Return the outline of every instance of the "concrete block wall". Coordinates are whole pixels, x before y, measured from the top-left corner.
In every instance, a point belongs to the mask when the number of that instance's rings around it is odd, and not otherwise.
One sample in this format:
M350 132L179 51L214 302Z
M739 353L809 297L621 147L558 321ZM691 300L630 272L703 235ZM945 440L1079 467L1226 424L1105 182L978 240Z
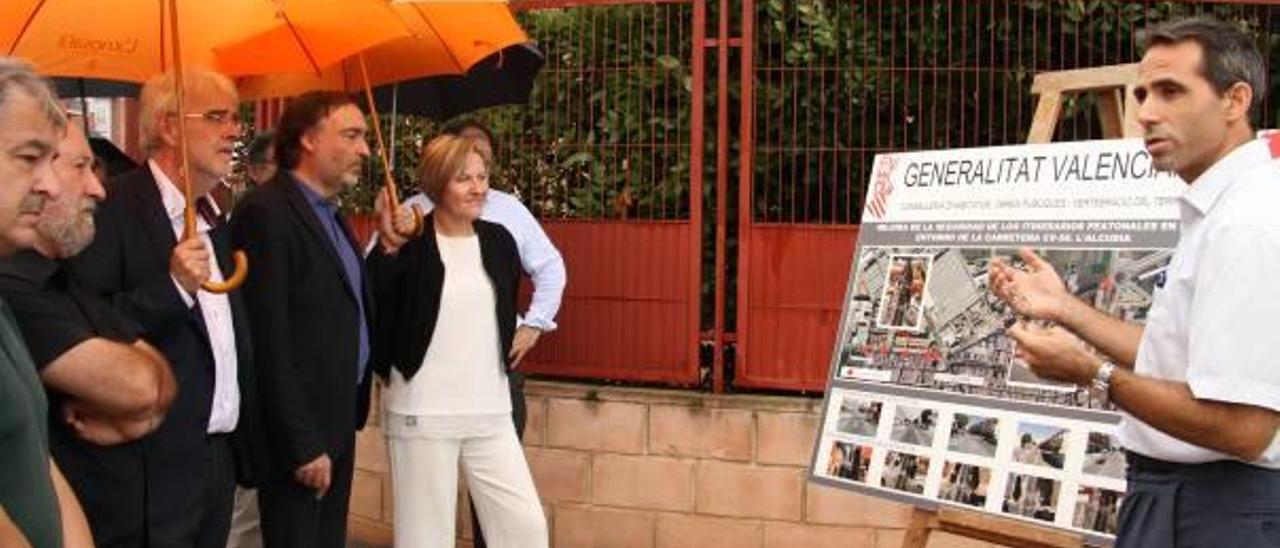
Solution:
M542 381L528 383L529 423L525 438L526 454L548 518L553 548L895 548L900 546L912 509L908 506L807 483L805 471L820 418L820 400L796 397L706 394L688 391L610 387ZM393 505L385 442L375 423L358 435L357 466L350 518L352 538L371 546L391 546ZM944 534L934 534L930 548L984 548L991 545ZM459 518L459 546L471 546L470 518Z

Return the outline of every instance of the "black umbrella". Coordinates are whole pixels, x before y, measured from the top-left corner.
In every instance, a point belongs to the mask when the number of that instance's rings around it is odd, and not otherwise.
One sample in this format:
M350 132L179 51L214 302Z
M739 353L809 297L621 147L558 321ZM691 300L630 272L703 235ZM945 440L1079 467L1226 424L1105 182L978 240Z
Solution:
M107 177L111 178L117 175L131 171L138 167L138 163L118 148L110 140L100 137L89 137L89 143L94 155L104 166Z
M50 79L59 97L64 98L85 98L90 97L101 98L134 97L138 95L141 86L135 83L110 80L62 77L54 77Z
M528 102L535 77L545 63L545 57L531 42L508 47L479 61L466 74L429 77L374 88L375 101L380 111L426 116L436 120L446 120L458 115L487 107Z

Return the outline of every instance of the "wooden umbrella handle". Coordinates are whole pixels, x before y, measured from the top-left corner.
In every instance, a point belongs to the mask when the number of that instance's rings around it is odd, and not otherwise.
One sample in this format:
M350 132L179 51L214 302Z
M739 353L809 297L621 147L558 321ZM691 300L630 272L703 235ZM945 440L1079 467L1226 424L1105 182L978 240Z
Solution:
M238 288L244 283L249 271L248 259L246 253L242 250L236 250L233 255L235 264L235 268L231 276L227 278L222 282L205 281L200 286L205 290L214 293L226 293Z

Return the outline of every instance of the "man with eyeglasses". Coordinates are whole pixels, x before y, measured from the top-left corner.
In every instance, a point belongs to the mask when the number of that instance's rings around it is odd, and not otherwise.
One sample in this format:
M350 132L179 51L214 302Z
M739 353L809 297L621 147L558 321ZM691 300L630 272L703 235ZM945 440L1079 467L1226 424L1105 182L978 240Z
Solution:
M237 94L231 81L218 73L199 69L183 72L185 112L177 111L175 74L158 75L143 87L140 99L140 135L148 159L139 169L107 183L107 197L96 214L97 238L73 263L73 268L85 283L111 299L116 310L133 323L144 340L161 351L171 364L179 391L163 424L141 444L145 462L146 514L143 526L147 547L224 548L227 540L236 481L251 483L255 466L256 394L246 312L238 290L219 295L200 288L205 281L222 281L232 268L230 236L208 194L231 169L234 143L241 134ZM180 124L185 131L192 195L200 215L195 236L184 235L184 210L187 205L183 190Z

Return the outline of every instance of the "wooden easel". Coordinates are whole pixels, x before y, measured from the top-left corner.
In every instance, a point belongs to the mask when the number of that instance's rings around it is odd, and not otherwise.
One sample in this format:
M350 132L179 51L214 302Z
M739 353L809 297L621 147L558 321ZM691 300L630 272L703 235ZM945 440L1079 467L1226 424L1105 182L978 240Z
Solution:
M1098 110L1105 139L1138 136L1142 132L1137 120L1137 105L1132 92L1137 79L1137 64L1128 64L1042 73L1035 76L1031 91L1040 96L1027 139L1027 143L1049 143L1061 116L1063 98L1068 94L1093 92L1099 95ZM964 537L1001 545L1025 548L1082 548L1084 544L1083 536L993 515L944 506L936 510L915 508L901 548L926 548L932 532L936 530Z
M1062 102L1065 95L1093 92L1099 94L1098 109L1104 138L1136 137L1142 133L1137 120L1137 104L1132 92L1137 79L1137 64L1125 64L1064 71L1047 72L1036 75L1033 81L1031 92L1040 96L1027 139L1028 143L1050 143L1061 114Z
M1080 548L1084 546L1083 538L1078 535L1051 529L997 516L949 507L941 507L935 511L917 508L913 511L910 525L904 537L902 548L925 548L933 531L937 530L963 537L1008 546L1024 548Z

